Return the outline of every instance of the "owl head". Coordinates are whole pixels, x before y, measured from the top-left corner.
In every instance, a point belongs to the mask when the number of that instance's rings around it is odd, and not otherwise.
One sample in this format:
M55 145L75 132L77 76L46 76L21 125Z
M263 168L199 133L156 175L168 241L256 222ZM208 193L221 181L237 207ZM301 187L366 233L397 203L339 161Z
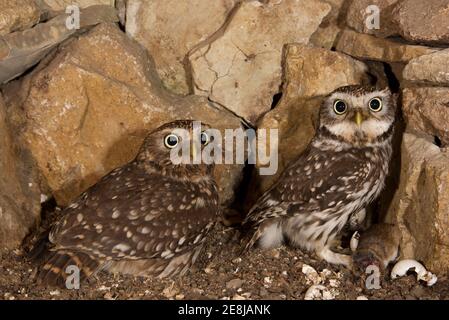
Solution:
M211 126L198 121L188 120L178 120L164 124L147 135L135 160L145 165L150 170L156 170L164 175L169 175L175 177L190 177L195 174L202 175L210 175L213 171L213 163L208 164L201 160L202 149L211 142L207 131Z
M319 132L328 134L337 139L355 146L363 146L375 143L381 140L392 133L396 112L396 103L395 98L388 89L379 89L374 87L358 86L345 86L337 89L324 100L320 110L320 117Z

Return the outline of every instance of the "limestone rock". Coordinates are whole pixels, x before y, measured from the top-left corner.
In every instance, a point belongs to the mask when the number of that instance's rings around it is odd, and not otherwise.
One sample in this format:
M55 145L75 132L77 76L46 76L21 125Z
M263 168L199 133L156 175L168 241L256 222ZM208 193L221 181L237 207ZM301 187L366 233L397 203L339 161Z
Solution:
M31 162L29 158L24 154L20 154L15 144L12 140L12 136L7 119L5 106L1 94L0 96L0 202L0 249L10 249L19 246L26 235L36 226L39 219L40 209L40 194L36 177L33 173Z
M403 72L403 76L405 80L416 82L422 82L434 84L439 85L449 85L449 48L441 51L419 57L412 60L407 64Z
M0 84L11 80L20 75L28 69L36 64L52 50L57 45L79 31L75 29L67 29L66 24L67 14L61 14L47 22L39 24L32 28L21 32L17 32L0 37ZM102 22L113 22L118 21L115 9L108 6L92 6L80 11L80 30L85 30L92 26Z
M287 43L295 43L306 44L330 9L330 5L321 1L313 0L297 1L293 0L273 1L262 3L258 1L247 1L242 3L223 32L210 39L193 51L189 58L191 64L195 93L206 96L211 100L225 107L249 122L254 124L260 116L270 110L273 96L278 92L282 79L281 63L283 46Z
M449 154L448 149L441 149L429 141L406 132L403 139L402 150L402 164L400 184L386 220L399 226L402 238L401 247L401 258L412 258L423 262L428 269L437 274L446 274L449 267L449 235L447 231L449 227L449 195L447 191L449 187Z
M409 128L422 133L431 135L438 138L444 147L449 147L449 88L445 87L421 87L417 88L407 88L403 90L403 113Z
M188 52L205 40L220 28L225 22L227 17L237 1L233 0L192 0L188 1L170 0L132 0L127 2L126 30L129 35L143 45L154 58L157 70L165 86L178 94L188 94L190 90L189 85L190 75L186 74L184 60Z
M355 1L352 1L347 9L346 20L347 25L358 32L375 35L379 37L385 37L396 34L397 32L391 21L391 13L398 0L359 0ZM376 6L379 10L379 28L377 28L371 24L372 20L372 16L375 12L371 10L370 6Z
M400 35L407 40L420 43L437 44L449 44L449 1L445 0L401 0L394 9L393 16L393 21Z
M363 63L344 54L319 48L311 48L293 44L286 47L284 60L285 62L283 95L278 105L261 119L258 125L258 129L278 129L279 139L278 151L279 156L277 174L272 176L260 176L256 173L251 184L250 203L258 197L272 185L290 162L297 158L305 149L314 135L318 119L318 112L322 101L322 97L343 86L368 83L367 68Z
M323 20L319 27L311 37L309 42L315 46L330 49L334 47L336 39L342 30L340 26L340 17L345 9L345 6L348 0L323 0L331 5L331 9L329 13Z
M23 30L31 27L35 24L39 22L41 12L39 8L34 1L28 0L0 0L0 36L16 31Z
M68 5L76 5L82 8L86 8L90 6L99 5L108 5L114 7L115 3L115 0L38 0L35 2L39 3L40 7L49 9L53 11L65 11Z
M425 46L411 45L380 38L365 34L355 32L348 29L343 31L336 47L337 50L358 58L363 59L381 61L393 63L394 62L399 62L404 63L420 56L436 52L439 49L430 48Z
M59 204L66 204L114 168L124 164L134 158L146 134L164 123L177 119L197 119L219 129L240 127L240 121L228 112L213 106L202 97L190 96L185 98L172 94L164 89L146 53L138 44L131 40L113 24L102 24L77 39L63 45L54 59L48 59L42 62L36 71L25 77L20 90L7 90L9 98L21 92L22 97L12 98L11 109L23 110L24 116L20 119L26 144ZM234 188L240 177L241 167L236 165L218 165L216 172L223 203L232 199Z

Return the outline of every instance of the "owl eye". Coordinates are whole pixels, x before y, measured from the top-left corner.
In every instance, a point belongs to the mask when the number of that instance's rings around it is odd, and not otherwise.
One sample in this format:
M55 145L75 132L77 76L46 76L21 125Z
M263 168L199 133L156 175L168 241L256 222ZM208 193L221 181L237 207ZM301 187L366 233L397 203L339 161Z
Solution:
M201 144L204 146L206 146L210 141L209 135L207 133L203 132L201 134L200 140L201 138Z
M374 112L378 112L382 110L382 100L379 98L374 98L369 101L369 108Z
M334 111L336 114L340 115L345 113L347 109L347 106L345 102L341 100L336 100L333 105Z
M171 149L177 146L179 142L179 137L177 135L173 134L170 134L166 136L164 140L164 143L167 148Z

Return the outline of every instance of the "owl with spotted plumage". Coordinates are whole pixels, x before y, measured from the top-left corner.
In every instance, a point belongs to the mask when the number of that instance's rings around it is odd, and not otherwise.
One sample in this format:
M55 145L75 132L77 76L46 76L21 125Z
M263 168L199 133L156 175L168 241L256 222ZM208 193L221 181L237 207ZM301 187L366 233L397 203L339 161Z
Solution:
M316 133L306 150L287 167L275 184L259 198L248 214L243 224L245 228L250 231L246 250L256 245L263 248L273 248L285 243L308 250L315 251L319 257L333 264L341 264L349 267L353 264L351 257L332 250L339 238L345 225L363 221L367 205L377 198L384 186L392 151L392 138L394 129L396 112L396 100L389 90L362 86L348 86L337 89L325 98L320 108L319 123Z
M179 120L160 127L147 136L135 160L109 173L62 211L61 217L52 228L47 237L34 250L33 255L42 261L37 276L41 283L52 285L64 285L67 276L66 268L71 265L79 267L81 279L90 278L101 270L132 275L165 277L183 274L190 268L199 254L208 231L213 227L219 213L218 194L217 187L213 177L213 164L190 162L173 162L171 156L173 149L188 144L191 148L187 158L194 159L201 154L201 148L209 142L206 130L197 134L193 133L193 121ZM183 130L189 134L183 136L178 133ZM201 128L209 128L202 123Z

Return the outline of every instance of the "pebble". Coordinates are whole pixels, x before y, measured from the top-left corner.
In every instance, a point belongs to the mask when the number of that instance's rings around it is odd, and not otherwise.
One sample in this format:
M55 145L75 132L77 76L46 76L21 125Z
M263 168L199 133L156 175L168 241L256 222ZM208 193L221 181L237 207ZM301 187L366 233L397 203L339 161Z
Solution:
M231 280L226 283L226 288L229 289L237 290L239 287L240 289L244 282L244 281L238 278L236 278Z

